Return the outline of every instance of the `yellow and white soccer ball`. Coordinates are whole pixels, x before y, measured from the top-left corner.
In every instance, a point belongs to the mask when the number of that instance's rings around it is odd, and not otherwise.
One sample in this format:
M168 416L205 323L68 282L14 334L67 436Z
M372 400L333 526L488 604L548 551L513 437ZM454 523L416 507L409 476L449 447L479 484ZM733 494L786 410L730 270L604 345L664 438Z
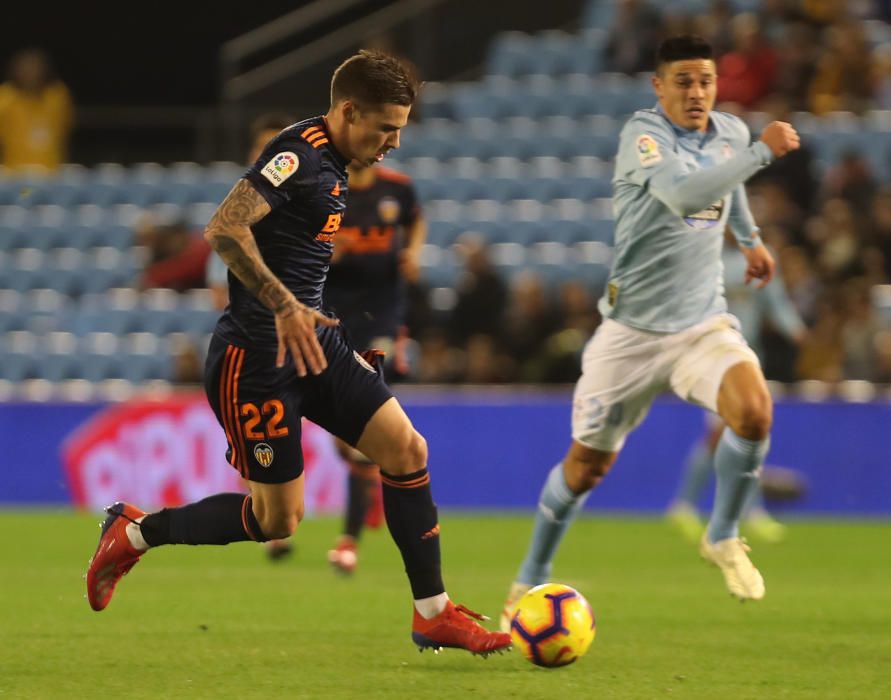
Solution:
M557 667L571 664L585 654L595 637L596 629L594 614L587 600L576 590L563 584L547 583L532 588L516 603L511 616L511 635L514 646L522 652L526 659L537 665L545 667Z

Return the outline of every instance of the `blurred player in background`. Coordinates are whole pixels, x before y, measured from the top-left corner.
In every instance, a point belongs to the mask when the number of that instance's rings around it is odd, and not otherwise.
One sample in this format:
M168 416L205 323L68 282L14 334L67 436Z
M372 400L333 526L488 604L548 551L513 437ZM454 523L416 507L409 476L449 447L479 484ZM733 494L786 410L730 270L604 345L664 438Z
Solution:
M346 213L336 241L324 292L324 306L335 313L345 327L353 346L361 351L375 349L392 358L386 371L397 378L408 373L403 322L406 305L406 284L418 281L420 250L426 238L426 224L421 214L415 190L407 176L376 165L368 166L354 161L348 166L349 190ZM353 572L357 564L357 545L364 525L378 526L383 516L378 466L342 440L336 438L337 448L349 467L346 510L342 534L328 554L328 560L335 569L348 574Z
M800 345L806 333L805 325L788 296L778 267L773 282L760 291L745 281L747 263L745 256L730 238L726 236L722 257L728 311L739 320L741 333L759 357L763 357L761 340L762 330L766 322L770 322L789 341ZM725 426L718 416L708 414L708 432L687 458L678 492L667 513L668 520L688 539L696 541L701 537L703 526L699 518L696 503L707 484L713 468L713 457ZM785 526L775 520L766 509L761 488L752 488L743 507L743 525L748 532L766 542L778 542L785 538Z
M250 143L247 160L247 165L253 165L260 157L266 145L282 131L297 121L284 114L266 114L255 119L250 128ZM206 274L206 283L212 293L215 307L222 312L229 303L228 267L220 255L211 255L208 259ZM292 554L292 545L289 539L271 539L263 544L271 561L278 561Z
M642 421L655 397L669 388L684 399L718 413L727 425L715 454L717 489L711 520L699 547L702 556L720 568L730 593L742 599L762 599L764 580L747 556L748 548L738 536L738 520L749 491L757 486L757 472L768 449L772 404L758 360L738 330L738 322L727 313L721 265L723 233L728 221L746 260L745 280L768 284L774 273L774 260L761 241L749 208L743 182L767 164L799 146L798 136L789 124L772 121L752 145L746 124L732 115L712 111L716 95L716 71L711 46L697 36L667 38L658 48L653 85L659 101L655 108L636 112L622 130L613 178L616 242L611 274L599 308L605 320L584 349L582 374L574 391L571 445L563 461L552 469L542 490L529 550L508 595L501 626L509 628L512 606L528 588L549 580L552 560L562 537L592 488L602 480L616 459L628 433Z
M172 544L213 544L289 537L295 530L304 512L304 481L301 442L301 419L304 415L380 464L386 522L403 559L414 602L412 640L421 648L456 647L484 655L510 646L510 635L486 630L476 622L481 616L451 602L442 582L438 515L431 493L426 444L380 376L354 349L336 320L320 311L325 277L346 204L348 162L355 160L370 167L398 145L419 85L399 61L383 54L363 51L344 62L333 74L329 113L291 125L268 144L260 158L236 184L209 221L205 236L230 269L230 303L217 325L208 354L205 383L209 401L227 435L229 461L249 483L250 495L225 492L185 506L148 514L121 501L111 506L87 574L87 596L94 611L106 608L119 581L150 547Z

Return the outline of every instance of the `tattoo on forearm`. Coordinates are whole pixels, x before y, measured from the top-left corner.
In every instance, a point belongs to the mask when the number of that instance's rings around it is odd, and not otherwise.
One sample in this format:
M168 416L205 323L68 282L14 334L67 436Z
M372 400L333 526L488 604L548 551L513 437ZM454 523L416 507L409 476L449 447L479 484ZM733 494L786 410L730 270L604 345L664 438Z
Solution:
M249 227L269 212L269 204L244 180L240 180L214 214L207 228L207 237L211 245L241 282L268 308L277 314L292 307L296 310L300 306L291 293L271 271L264 262Z

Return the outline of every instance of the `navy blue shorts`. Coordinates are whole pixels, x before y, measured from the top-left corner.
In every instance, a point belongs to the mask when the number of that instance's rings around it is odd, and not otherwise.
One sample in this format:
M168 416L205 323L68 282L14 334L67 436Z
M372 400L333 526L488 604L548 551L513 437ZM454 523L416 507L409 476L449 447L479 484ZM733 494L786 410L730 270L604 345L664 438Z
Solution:
M342 327L320 328L317 333L329 366L318 376L299 377L290 357L283 367L275 368L275 351L248 348L229 343L215 334L211 341L205 368L205 389L211 406L226 434L228 444L227 459L245 479L265 483L282 483L296 478L303 473L303 457L301 447L301 418L305 417L354 447L371 417L393 395L378 372L359 356L347 339Z

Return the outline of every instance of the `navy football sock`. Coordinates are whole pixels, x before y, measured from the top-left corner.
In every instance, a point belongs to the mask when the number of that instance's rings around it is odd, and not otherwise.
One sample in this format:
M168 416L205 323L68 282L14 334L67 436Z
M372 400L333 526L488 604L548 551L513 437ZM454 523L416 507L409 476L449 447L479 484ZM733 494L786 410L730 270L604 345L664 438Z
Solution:
M438 595L446 591L442 579L438 516L436 507L433 501L428 472L425 468L410 474L397 476L381 472L384 508L388 528L401 553L413 594L413 598L417 600Z
M252 509L250 496L234 493L223 493L206 498L198 502L175 508L168 508L145 516L140 525L141 534L149 546L157 546L165 544L185 544L194 545L207 544L222 545L232 542L253 540L266 541Z

